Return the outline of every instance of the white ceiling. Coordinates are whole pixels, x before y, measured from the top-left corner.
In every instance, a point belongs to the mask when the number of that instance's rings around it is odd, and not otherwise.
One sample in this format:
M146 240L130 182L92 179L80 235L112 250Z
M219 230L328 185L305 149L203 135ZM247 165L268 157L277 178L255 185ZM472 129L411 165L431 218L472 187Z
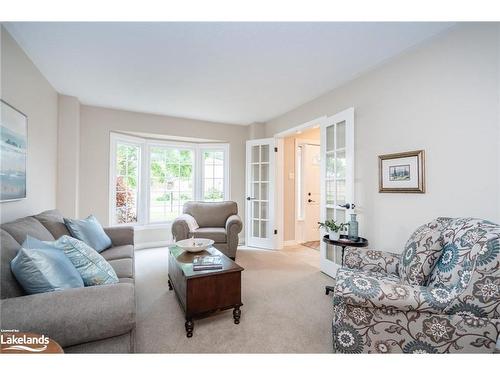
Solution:
M265 122L323 94L394 56L451 26L451 23L172 23L29 23L6 23L8 30L58 92L77 97L85 104L212 121L244 125L254 122Z

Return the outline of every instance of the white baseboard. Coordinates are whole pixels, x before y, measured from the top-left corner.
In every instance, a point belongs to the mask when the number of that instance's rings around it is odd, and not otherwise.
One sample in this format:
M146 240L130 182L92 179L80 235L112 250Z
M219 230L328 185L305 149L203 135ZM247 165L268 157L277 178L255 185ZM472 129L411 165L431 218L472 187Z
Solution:
M152 242L145 242L137 244L135 244L134 248L137 250L144 249L161 247L165 247L170 245L173 243L170 241L156 241Z

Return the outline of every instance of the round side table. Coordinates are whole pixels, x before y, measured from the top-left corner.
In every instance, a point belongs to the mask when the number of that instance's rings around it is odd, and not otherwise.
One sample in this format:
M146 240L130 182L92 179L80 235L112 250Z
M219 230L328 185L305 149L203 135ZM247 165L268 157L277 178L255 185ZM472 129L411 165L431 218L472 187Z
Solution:
M341 257L341 265L343 268L344 260L344 252L346 247L355 247L360 248L368 246L368 240L362 237L359 237L355 240L349 239L347 235L340 235L339 240L331 240L327 234L323 238L323 242L330 245L339 246L342 248ZM328 295L330 291L334 291L334 286L326 286L325 294Z

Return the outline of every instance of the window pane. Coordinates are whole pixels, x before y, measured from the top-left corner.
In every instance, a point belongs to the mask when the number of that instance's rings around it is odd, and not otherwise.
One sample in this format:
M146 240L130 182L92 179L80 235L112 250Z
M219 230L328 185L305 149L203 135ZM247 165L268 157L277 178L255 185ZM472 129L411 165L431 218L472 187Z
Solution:
M202 162L204 170L203 193L203 200L208 201L222 201L224 198L224 151L213 150L211 151L204 151L202 155L203 159Z
M154 222L171 221L181 214L183 204L188 201L193 199L194 195L193 177L194 163L194 152L190 150L177 149L170 147L158 147L151 148L150 163L150 222Z
M139 163L140 147L124 143L117 143L116 152L116 167L115 196L115 204L116 208L115 215L115 222L119 224L126 223L132 223L137 222L137 204Z

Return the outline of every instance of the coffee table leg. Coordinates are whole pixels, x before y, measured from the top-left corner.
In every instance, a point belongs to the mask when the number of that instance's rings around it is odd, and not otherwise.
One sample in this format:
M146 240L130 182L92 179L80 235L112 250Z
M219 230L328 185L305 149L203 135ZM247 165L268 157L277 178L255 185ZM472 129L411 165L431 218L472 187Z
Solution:
M173 290L172 284L169 278L168 283L169 290Z
M185 323L186 335L188 338L192 337L194 328L194 324L192 320L193 319L187 319Z
M234 308L233 312L234 324L239 324L241 315L241 312L240 307L235 307L237 308Z

